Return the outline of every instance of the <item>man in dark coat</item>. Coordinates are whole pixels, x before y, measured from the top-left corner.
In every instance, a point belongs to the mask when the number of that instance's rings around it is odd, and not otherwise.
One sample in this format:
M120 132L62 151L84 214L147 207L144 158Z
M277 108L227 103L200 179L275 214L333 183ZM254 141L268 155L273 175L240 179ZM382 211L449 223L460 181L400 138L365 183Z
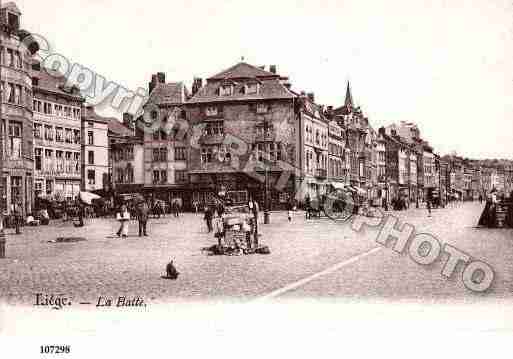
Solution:
M208 232L210 233L213 230L212 225L213 212L211 208L207 205L204 209L204 219L206 223Z
M137 210L137 216L139 227L139 237L144 236L142 235L147 236L147 223L149 215L149 207L145 201L139 203Z

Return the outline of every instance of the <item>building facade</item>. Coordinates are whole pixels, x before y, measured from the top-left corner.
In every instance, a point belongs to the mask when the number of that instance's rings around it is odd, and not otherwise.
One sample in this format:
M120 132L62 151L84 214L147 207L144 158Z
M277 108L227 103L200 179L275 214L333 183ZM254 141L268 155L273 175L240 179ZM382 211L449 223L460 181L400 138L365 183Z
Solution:
M198 83L193 88L191 99L185 104L186 116L189 127L189 170L191 185L193 189L192 200L199 203L206 203L219 192L224 192L234 203L244 203L251 197L259 202L262 208L285 208L288 202L296 196L296 189L301 188L302 179L298 169L303 168L306 153L300 146L302 129L307 127L299 125L308 116L317 122L321 119L314 112L302 117L307 102L289 89L288 78L279 75L274 65L267 70L242 62L207 79L205 85ZM327 127L325 131L326 136L325 145L318 150L325 155L326 167L328 147ZM311 159L317 163L317 159L312 155ZM315 142L315 131L312 136Z
M1 124L0 133L2 150L1 155L2 172L0 178L0 190L1 210L8 214L12 213L14 203L18 203L25 214L31 212L34 202L34 169L33 126L33 95L31 71L31 58L38 49L33 47L29 48L21 41L28 34L20 29L21 19L21 13L13 2L3 3L0 12L0 31L1 43L0 50L1 92Z
M82 142L81 157L82 159L81 166L82 188L86 191L108 190L110 181L109 176L109 153L108 130L108 124L112 119L106 118L99 115L95 112L94 108L89 106L85 108L81 123L81 132Z
M65 89L66 78L62 77L51 76L45 69L34 69L32 73L33 89L34 153L34 186L36 199L41 197L57 200L72 200L79 194L81 187L81 146L82 142L81 127L82 110L84 101L77 88Z
M190 208L193 201L191 195L187 162L188 156L188 140L187 133L188 129L184 105L189 96L186 86L181 82L166 82L164 72L153 75L149 85L150 97L144 107L145 115L145 122L149 124L142 133L144 148L144 191L154 198L163 200L169 203L176 200L183 206Z

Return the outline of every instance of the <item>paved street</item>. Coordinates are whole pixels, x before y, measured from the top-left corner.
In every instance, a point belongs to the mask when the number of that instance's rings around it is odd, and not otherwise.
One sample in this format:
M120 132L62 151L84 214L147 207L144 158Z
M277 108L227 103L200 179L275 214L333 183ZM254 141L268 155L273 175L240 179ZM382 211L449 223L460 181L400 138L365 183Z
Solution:
M375 241L377 231L373 229L355 233L349 226L325 218L306 221L302 212L296 213L292 223L288 223L285 213L273 213L270 225L261 225L262 235L261 241L270 246L272 253L268 255L228 256L209 256L199 249L215 243L215 239L206 233L201 214L186 214L177 219L170 217L150 220L150 237L136 237L136 222L132 222L129 237L123 241L114 235L118 223L111 219L88 220L84 228L75 229L70 223L55 222L49 226L25 228L23 235L7 235L7 258L0 260L0 296L2 301L12 304L33 304L37 293L70 295L74 303L85 301L96 303L98 296L117 297L123 295L143 297L148 304L183 299L221 299L226 297L248 300L275 293L277 298L318 297L358 299L363 298L371 299L416 300L424 302L452 300L479 301L484 298L509 299L512 293L513 229L474 229L482 207L477 203L463 203L445 209L433 210L433 216L429 218L425 209L411 209L405 212L394 212L403 220L414 225L418 231L434 234L443 243L448 243L476 258L485 261L495 269L496 277L493 287L485 294L471 293L461 282L461 266L456 267L456 272L448 281L441 276L442 262L438 261L426 268L417 264L406 254L399 255L390 248L382 246ZM177 281L162 279L166 263L173 258L181 275ZM74 243L47 243L60 236L79 236L88 240ZM302 280L298 285L289 286Z

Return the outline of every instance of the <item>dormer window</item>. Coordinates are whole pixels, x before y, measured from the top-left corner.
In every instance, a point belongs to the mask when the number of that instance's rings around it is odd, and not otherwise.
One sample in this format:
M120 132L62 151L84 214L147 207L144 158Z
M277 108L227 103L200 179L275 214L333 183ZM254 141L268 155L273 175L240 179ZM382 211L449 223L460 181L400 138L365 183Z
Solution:
M265 113L267 113L269 108L267 104L263 103L258 103L256 107L256 112L260 114Z
M229 84L224 84L226 85L222 85L219 89L219 95L222 96L231 96L233 93L233 85Z
M218 114L218 108L215 106L208 106L207 108L206 106L205 112L206 116L217 116Z
M8 13L8 26L15 29L19 29L19 16L15 14L12 13Z
M245 94L250 95L258 94L259 86L259 84L257 83L249 83L245 85Z

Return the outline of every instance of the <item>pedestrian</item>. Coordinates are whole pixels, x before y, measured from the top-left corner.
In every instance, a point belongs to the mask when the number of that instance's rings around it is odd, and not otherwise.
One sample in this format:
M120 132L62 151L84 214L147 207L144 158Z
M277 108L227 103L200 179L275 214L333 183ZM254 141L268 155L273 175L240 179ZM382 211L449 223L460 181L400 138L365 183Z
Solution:
M126 238L128 234L128 222L130 219L130 214L127 209L126 205L122 205L120 211L117 215L117 219L120 223L120 227L117 233L118 238L120 236L124 238Z
M287 212L288 221L291 222L292 218L292 214L293 206L292 202L289 202L288 207L288 214Z
M195 209L195 213L198 213L198 202L196 201L194 201L193 205Z
M426 204L428 211L428 217L431 217L431 199L428 195L427 201L426 199Z
M212 232L212 220L213 214L211 209L210 206L206 205L204 209L204 219L206 223L208 233Z
M173 212L175 217L179 217L180 208L179 204L177 200L176 199L173 203Z
M148 204L144 201L143 201L138 205L137 212L137 216L139 231L139 237L143 236L148 236L147 231L147 223L149 215L149 208Z
M311 199L309 194L307 193L305 197L305 216L307 220L311 218Z
M385 211L388 211L388 203L385 196L384 198L383 196L382 201L382 206Z
M21 234L22 211L22 208L20 202L21 202L19 198L17 198L13 204L12 207L13 212L14 216L15 228L16 234Z

